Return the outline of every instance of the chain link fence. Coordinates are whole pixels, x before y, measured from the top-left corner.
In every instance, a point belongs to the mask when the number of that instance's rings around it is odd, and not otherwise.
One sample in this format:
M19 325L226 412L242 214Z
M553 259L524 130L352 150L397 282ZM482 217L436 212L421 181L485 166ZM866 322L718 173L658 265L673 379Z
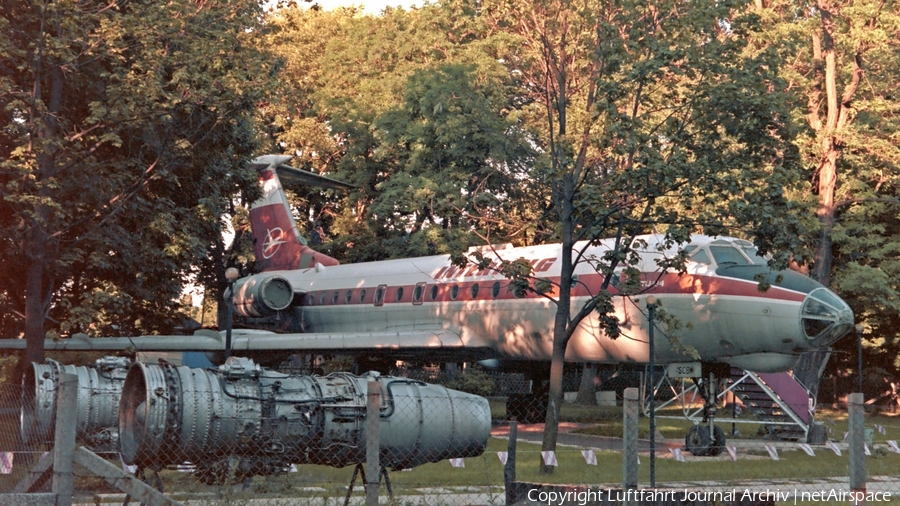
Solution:
M671 382L657 392L655 452L651 458L647 388L606 392L592 385L593 403L569 391L559 409L560 422L555 451L544 450L542 417L549 400L521 375L483 374L472 383L483 389L485 375L494 383L488 396L475 395L408 377L337 373L321 376L267 370L245 359L234 359L220 368L196 369L164 363L133 365L116 360L99 361L90 368L34 363L21 384L0 387L0 493L13 492L41 462L42 455L53 450L60 376L65 373L77 376L77 409L64 414L74 427L78 444L182 504L300 505L381 504L445 504L449 505L630 503L681 500L719 504L762 499L778 503L846 503L862 492L870 502L889 502L900 496L900 417L853 397L850 409L818 410L806 429L780 422L778 399L760 400L733 386L735 379L716 382L715 425L702 421L709 411L693 382ZM89 467L74 465L74 504L138 503ZM470 367L447 377L430 376L433 381L461 385L460 377L472 373ZM50 492L51 478L33 481L29 492ZM576 378L565 383L570 390L586 384Z

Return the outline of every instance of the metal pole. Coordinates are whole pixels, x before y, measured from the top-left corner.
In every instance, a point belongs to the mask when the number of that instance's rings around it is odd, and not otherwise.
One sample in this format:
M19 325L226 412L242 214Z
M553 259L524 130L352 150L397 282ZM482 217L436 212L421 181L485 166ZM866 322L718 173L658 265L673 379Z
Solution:
M234 283L239 276L239 272L235 267L231 267L225 270L225 276L228 283L226 295L226 326L225 359L226 360L231 357L232 351L232 332L233 322L234 300L233 291Z
M233 316L233 310L234 306L233 299L233 282L229 281L226 295L227 299L226 304L227 309L226 312L226 327L225 358L226 360L231 357L232 349L232 338Z
M78 388L78 375L62 372L59 378L59 389L57 395L57 407L55 433L52 490L56 497L56 506L71 506L74 492L74 470L76 427Z
M857 392L862 393L863 378L863 374L862 341L862 334L864 329L861 324L856 324L855 329L857 334L858 354L858 385Z
M649 412L650 434L649 444L650 448L650 487L655 488L656 477L655 474L655 440L656 426L655 403L655 364L654 329L655 311L657 306L655 297L649 295L647 302L649 325L648 340L649 338L649 369L650 385Z
M639 393L637 388L625 388L624 394L623 413L623 454L623 488L626 492L630 489L636 489L638 484L638 466L637 462L638 458L638 431Z
M849 398L849 427L850 431L849 440L850 467L849 472L850 489L853 496L850 502L855 505L865 504L866 478L864 428L864 395L860 393L850 393Z
M514 491L514 485L516 477L517 420L511 420L509 423L509 435L507 453L507 461L504 467L504 473L505 493L506 505L510 506L515 502Z
M378 494L380 478L380 443L379 439L380 425L380 392L381 388L379 381L369 380L367 384L367 405L366 428L366 461L365 474L366 506L378 506Z

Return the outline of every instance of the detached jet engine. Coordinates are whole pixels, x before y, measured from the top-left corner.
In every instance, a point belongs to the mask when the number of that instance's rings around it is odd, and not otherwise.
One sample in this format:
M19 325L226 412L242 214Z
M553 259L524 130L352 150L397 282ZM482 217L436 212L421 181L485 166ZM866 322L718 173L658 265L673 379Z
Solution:
M116 431L118 426L118 406L123 384L131 363L128 358L108 356L97 360L94 367L65 365L49 359L46 364L33 363L26 369L23 379L23 398L20 415L20 435L25 444L53 440L56 417L56 405L61 372L77 375L77 396L76 437L93 448L114 450L118 442Z
M286 473L292 464L316 463L338 467L365 462L367 381L377 380L381 393L380 422L380 465L400 469L451 458L482 455L489 437L491 418L487 399L410 379L377 375L359 376L339 372L325 377L289 375L262 368L249 359L233 357L216 369L193 369L162 362L158 365L137 363L129 370L123 389L119 414L120 452L125 463L155 469L185 462L196 464L198 478L209 483L223 478Z

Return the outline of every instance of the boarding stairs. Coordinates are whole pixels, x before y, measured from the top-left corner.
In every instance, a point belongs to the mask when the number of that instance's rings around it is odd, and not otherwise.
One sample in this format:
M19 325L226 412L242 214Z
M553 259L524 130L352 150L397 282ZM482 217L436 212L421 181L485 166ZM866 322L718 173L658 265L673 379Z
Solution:
M756 373L733 367L726 385L720 385L717 401L718 411L715 418L716 424L741 423L762 424L766 429L767 434L778 438L806 441L815 409L815 397L788 372L772 373ZM695 382L684 379L670 379L664 372L654 388L658 399L670 390L672 398L666 401L656 403L657 416L663 418L676 418L661 413L671 413L671 408L681 406L684 416L698 424L702 421L704 402ZM749 410L755 417L743 417L739 415ZM645 400L644 408L646 413L648 406ZM723 405L729 409L721 409Z

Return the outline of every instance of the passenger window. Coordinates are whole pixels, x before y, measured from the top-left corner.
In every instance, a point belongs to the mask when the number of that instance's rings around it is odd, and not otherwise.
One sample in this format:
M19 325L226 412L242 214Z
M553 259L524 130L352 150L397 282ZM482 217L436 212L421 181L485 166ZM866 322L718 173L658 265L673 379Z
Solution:
M363 289L361 289L359 297L359 303L364 303L367 293L367 291L364 287Z
M413 295L413 304L422 304L426 283L421 282L416 284Z
M455 284L451 287L451 299L455 301L458 297L459 293L459 286Z
M348 290L346 293L346 303L349 304L352 302L353 291L352 290Z
M433 301L437 299L438 293L439 290L437 285L432 285L430 292L430 299Z
M476 283L471 286L470 292L471 290L471 298L473 299L477 298L477 296L479 292L479 285L480 284Z
M404 292L404 288L402 287L398 287L396 291L396 302L400 302L402 300Z
M375 292L374 305L378 306L382 306L384 302L384 294L386 289L386 285L379 285Z
M495 282L494 282L492 286L491 291L492 298L496 299L499 295L501 286L499 281Z

